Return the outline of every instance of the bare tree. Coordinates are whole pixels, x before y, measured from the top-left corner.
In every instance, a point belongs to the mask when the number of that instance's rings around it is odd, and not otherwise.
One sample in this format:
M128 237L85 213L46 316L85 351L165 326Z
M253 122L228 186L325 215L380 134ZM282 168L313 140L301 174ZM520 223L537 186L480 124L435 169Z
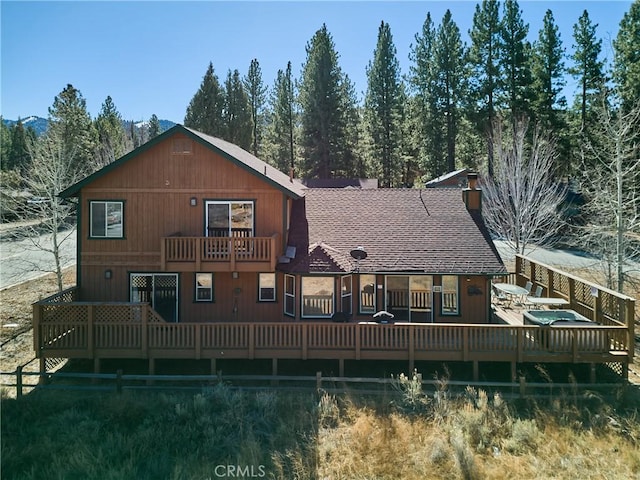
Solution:
M544 136L538 128L533 133L531 143L527 144L528 121L520 119L513 122L515 130L507 133L500 122L496 122L494 129L493 147L495 156L493 177L485 176L481 182L484 192L482 211L487 226L496 236L506 241L508 246L516 253L523 254L527 246L551 244L558 236L565 223L562 218L561 211L566 194L565 189L553 177L556 154L554 138Z
M585 160L583 184L587 201L586 205L587 223L580 231L581 244L589 251L601 259L604 265L607 282L607 286L622 292L625 284L633 272L637 273L640 256L640 103L626 113L621 109L613 110L604 100L599 109L599 121L595 129L593 140L584 146L585 152Z
M66 149L59 130L50 129L45 135L31 143L29 147L32 163L26 182L29 190L35 195L38 201L30 204L29 216L40 220L28 228L32 231L27 232L33 249L49 253L53 256L53 267L50 271L56 274L59 291L63 289L62 271L65 260L61 255L61 246L72 235L73 227L69 220L76 210L76 205L60 198L59 193L82 178L86 173L87 165L82 165L74 158L74 154Z

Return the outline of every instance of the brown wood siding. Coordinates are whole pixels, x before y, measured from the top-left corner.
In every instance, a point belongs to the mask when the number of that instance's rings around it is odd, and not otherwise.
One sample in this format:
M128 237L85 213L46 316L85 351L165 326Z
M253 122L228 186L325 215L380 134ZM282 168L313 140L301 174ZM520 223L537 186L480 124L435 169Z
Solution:
M184 236L205 236L205 200L252 200L254 204L254 236L267 237L277 234L286 239L283 193L249 172L194 141L192 143L192 154L172 155L172 140L184 136L176 135L158 144L96 180L81 190L81 229L79 235L81 246L81 296L94 301L128 301L128 271L157 272L161 270L160 255L162 238L177 234ZM124 202L124 239L90 239L90 211L91 200L115 200ZM112 270L114 276L109 281L103 277L106 269ZM190 206L191 197L197 198L197 206ZM191 279L189 284L193 283L192 274L183 274ZM281 241L276 247L281 248Z

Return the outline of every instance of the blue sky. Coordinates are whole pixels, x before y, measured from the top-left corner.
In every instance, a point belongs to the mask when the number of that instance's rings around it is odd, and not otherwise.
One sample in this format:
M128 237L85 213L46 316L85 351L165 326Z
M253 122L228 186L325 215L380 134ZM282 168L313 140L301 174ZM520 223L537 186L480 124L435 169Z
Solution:
M381 20L389 23L403 74L408 73L410 48L429 11L437 26L449 7L466 43L476 2L451 0L447 2L419 1L400 2L370 1L340 2L318 1L277 2L223 1L172 2L166 1L120 2L42 2L1 0L0 4L1 26L0 50L1 66L0 112L6 120L35 115L45 117L56 95L70 82L83 93L90 114L95 117L109 94L124 119L146 120L154 113L160 118L182 123L188 103L198 89L209 62L213 63L218 78L223 82L229 69L238 69L244 76L253 57L260 62L265 84L272 87L278 69L284 69L289 60L297 77L306 58L305 45L324 22L333 38L341 67L355 83L360 98L366 89L366 67L373 54ZM546 9L552 9L565 49L572 51L572 28L585 8L593 22L599 24L597 34L603 41L603 56L611 58L611 41L617 33L620 20L632 3L628 1L538 1L520 1L524 20L530 25L529 40L536 40ZM573 95L574 82L569 79L567 93Z

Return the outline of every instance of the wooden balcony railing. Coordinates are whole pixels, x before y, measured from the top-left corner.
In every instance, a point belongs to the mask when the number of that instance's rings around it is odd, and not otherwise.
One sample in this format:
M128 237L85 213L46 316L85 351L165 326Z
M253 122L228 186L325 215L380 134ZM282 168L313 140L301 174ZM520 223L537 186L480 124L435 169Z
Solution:
M543 296L563 298L569 302L569 308L602 325L613 326L624 326L628 331L628 343L630 359L634 356L635 300L630 297L544 264L520 255L516 255L516 284L523 286L530 280L533 284L533 290L538 286L543 287Z
M162 238L161 247L161 262L163 270L188 271L233 271L237 270L256 271L274 271L279 253L278 244L279 234L269 237L248 237L244 236L226 237L189 237L175 236Z
M426 324L399 323L387 325L366 322L356 323L309 322L251 323L167 323L160 320L147 303L131 303L40 302L34 305L33 320L36 357L93 358L232 358L243 359L266 358L315 359L371 359L469 361L628 363L630 348L627 326L549 327L513 325Z

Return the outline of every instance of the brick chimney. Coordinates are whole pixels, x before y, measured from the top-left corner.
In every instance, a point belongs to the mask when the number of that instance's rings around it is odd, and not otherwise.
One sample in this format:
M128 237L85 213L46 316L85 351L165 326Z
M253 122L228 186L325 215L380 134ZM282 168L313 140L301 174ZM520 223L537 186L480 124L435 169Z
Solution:
M467 175L468 184L467 188L463 189L462 193L462 197L464 202L466 206L469 211L477 211L481 210L482 196L482 191L478 188L477 184L478 178L478 174L474 172L469 172Z

